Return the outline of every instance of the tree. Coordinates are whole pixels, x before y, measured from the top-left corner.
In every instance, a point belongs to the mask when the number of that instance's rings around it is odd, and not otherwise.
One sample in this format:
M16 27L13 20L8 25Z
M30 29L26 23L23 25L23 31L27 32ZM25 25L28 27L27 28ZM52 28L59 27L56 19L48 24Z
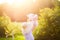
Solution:
M39 18L38 22L39 20L39 25L34 34L35 38L35 40L60 40L59 36L60 38L60 10L59 12L60 8L58 7L53 9L47 8L40 10L40 11L39 15L40 14Z

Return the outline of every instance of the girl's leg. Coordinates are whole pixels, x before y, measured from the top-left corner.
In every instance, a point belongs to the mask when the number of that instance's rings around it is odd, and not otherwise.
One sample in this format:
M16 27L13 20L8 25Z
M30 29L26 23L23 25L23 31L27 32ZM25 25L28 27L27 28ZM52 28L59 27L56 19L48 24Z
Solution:
M26 34L25 37L26 40L34 40L34 37L31 31L30 33Z
M29 35L25 35L25 40L30 40L30 39Z
M30 34L25 35L26 40L34 40L34 38L32 33L28 33Z
M30 35L30 40L34 40L34 37L32 33Z

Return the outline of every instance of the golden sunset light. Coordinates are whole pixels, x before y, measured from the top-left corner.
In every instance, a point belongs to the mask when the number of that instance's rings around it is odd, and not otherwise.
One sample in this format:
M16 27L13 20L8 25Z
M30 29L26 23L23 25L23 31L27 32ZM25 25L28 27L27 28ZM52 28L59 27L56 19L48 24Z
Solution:
M60 0L0 0L0 40L60 40Z
M0 4L3 4L2 7L3 5L2 9L4 10L5 14L9 16L12 20L22 21L23 19L23 21L26 20L26 15L32 12L33 13L34 13L38 14L40 8L49 7L53 4L50 4L50 0L48 0L48 2L45 0L0 0ZM43 3L44 3L44 4L43 5Z
M38 5L36 1L37 0L5 0L7 1L4 0L0 2L4 5L3 9L8 16L11 16L9 17L13 20L21 20L22 17L22 20L26 20L26 17L25 17L27 13L32 12L36 11L34 10L37 9ZM4 3L1 2L5 1L4 2ZM37 5L37 6L36 7L36 5Z

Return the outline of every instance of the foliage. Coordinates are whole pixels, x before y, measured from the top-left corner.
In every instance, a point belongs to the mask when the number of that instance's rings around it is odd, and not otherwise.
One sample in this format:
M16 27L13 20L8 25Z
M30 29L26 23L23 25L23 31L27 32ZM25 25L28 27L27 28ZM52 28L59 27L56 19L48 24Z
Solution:
M5 37L5 29L7 29L7 25L8 25L10 21L8 17L6 16L7 17L3 16L0 16L0 37Z
M21 31L20 27L21 29L21 23L16 22L12 22L8 24L7 27L8 31L7 29L7 33L9 33L9 35L12 35L12 33L15 35L22 35Z
M60 40L59 36L60 38L60 8L58 7L57 7L53 9L47 8L40 10L40 11L39 15L40 14L39 18L38 22L39 20L39 25L34 34L35 38L35 40Z
M20 28L21 28L21 23L15 22L11 22L10 18L7 16L0 16L0 37L6 37L6 35L12 36L12 32L14 35L22 35Z
M55 1L54 4L55 6L59 6L60 8L60 1L58 0L53 0Z
M16 40L25 40L24 36L19 36L21 35L17 36L13 39ZM9 38L5 39L7 38L0 38L0 40L12 40L12 38L10 36Z

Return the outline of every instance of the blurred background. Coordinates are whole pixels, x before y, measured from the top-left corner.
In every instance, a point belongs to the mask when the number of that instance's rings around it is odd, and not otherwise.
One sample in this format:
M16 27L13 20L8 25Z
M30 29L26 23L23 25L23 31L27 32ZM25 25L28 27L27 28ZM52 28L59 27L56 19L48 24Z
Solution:
M34 13L38 15L38 21L39 25L38 26L33 32L33 34L35 38L35 40L60 40L60 0L0 0L0 40L25 40L25 39L21 31L21 26L22 28L21 23L21 22L25 22L27 19L26 15L30 13Z

